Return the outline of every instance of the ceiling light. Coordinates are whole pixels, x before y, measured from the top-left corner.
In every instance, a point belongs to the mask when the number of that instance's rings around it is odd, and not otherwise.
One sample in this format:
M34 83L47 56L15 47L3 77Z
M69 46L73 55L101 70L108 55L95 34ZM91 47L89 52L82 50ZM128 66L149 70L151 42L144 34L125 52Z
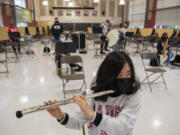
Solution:
M63 0L66 2L71 2L73 0Z
M93 0L94 3L99 3L99 0Z
M73 2L71 0L68 4L68 6L72 7L73 6Z
M119 3L119 5L125 5L125 3L126 5L125 0L120 0Z
M42 1L42 5L47 6L48 6L48 1Z

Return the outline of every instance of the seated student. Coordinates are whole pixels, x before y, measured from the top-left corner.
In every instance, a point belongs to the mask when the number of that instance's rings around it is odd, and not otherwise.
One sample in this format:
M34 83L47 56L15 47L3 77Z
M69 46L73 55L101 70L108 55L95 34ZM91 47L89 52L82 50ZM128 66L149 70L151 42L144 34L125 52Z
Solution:
M159 54L163 54L165 57L167 54L167 58L164 63L165 65L169 65L170 63L171 58L173 57L173 53L172 52L169 48L168 43L168 35L169 34L165 33L160 37L162 38L158 41L157 48L157 53Z
M71 115L62 111L60 107L55 107L47 110L52 117L56 119L62 125L67 128L80 130L84 125L88 125L88 134L91 135L132 135L132 134L140 107L141 107L141 97L139 89L141 84L137 80L133 64L131 59L126 53L122 52L111 52L105 59L100 66L95 81L90 90L88 94L92 93L96 93L104 91L113 90L114 93L98 97L93 98L89 104L88 103L86 98L84 95L74 96L73 101L79 106L81 111L76 112L74 115ZM53 101L43 102L47 105L58 102L55 100Z
M20 38L20 33L19 33L14 21L12 21L11 20L10 25L8 29L9 41L12 42L16 42L18 46L18 50L19 54L21 54L21 50L19 38ZM13 51L16 53L17 53L16 50L15 46L12 46Z

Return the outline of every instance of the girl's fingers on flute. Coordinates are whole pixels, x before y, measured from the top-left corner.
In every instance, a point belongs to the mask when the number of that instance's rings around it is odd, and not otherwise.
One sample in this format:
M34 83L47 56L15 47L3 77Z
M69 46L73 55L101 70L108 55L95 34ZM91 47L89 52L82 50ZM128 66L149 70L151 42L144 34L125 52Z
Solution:
M79 97L77 96L73 98L74 103L75 101L79 101L83 100Z
M79 95L79 97L85 100L86 99L84 95Z
M59 102L55 99L54 102L55 103ZM61 109L57 106L54 108L59 109Z
M47 105L48 105L48 102L45 101L44 104Z
M54 103L57 103L59 101L56 99L55 98Z
M49 104L53 104L53 103L50 99L49 102L48 100Z
M77 100L74 100L74 104L75 102L78 106L79 104L80 106L81 102Z

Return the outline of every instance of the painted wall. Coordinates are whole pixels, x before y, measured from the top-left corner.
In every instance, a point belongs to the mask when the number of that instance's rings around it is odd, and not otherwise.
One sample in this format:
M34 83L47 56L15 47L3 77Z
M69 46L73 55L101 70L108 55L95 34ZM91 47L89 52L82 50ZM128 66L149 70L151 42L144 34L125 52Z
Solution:
M60 22L73 23L100 23L106 20L107 19L108 19L112 22L111 23L115 25L116 24L120 24L121 20L121 18L117 17L79 17L73 16L71 17L58 17ZM39 21L47 21L49 22L54 21L55 16L54 18L53 16L45 17L41 16L39 19Z
M176 8L173 7L176 6L180 6L180 0L158 0L157 7L157 9L168 8L170 9L166 9L159 11L156 12L157 16L156 14L156 25L180 25L180 7Z
M158 0L147 0L148 4L147 9L147 15L146 20L145 24L146 22L145 27L148 28L153 28L155 24L156 15L157 1Z
M144 26L145 18L146 2L146 0L130 0L129 15L129 17L130 25L139 26Z
M100 23L108 19L112 22L113 25L118 25L120 24L122 19L121 18L120 14L118 12L118 4L119 0L107 0L106 7L107 8L102 8L100 3L96 6L95 10L97 10L98 14L98 16L96 17L92 16L92 11L89 11L89 16L83 16L83 10L81 10L81 16L75 16L75 10L72 10L72 16L67 16L66 13L68 11L64 10L63 12L63 16L58 16L58 10L54 10L52 15L49 14L49 6L42 6L42 0L37 0L35 5L36 11L36 19L39 21L45 21L50 22L54 21L54 18L57 17L58 17L61 22L72 23ZM106 9L106 14L105 16L101 16L102 14L101 10L103 9ZM56 7L58 0L53 0L54 7L55 5ZM113 10L109 9L111 8L109 4L113 4ZM92 0L89 0L92 5ZM46 15L41 16L41 14L45 14ZM113 16L111 16L111 15L113 11ZM39 13L42 11L44 13ZM103 6L105 5L104 3Z
M3 24L2 20L2 16L1 5L0 7L0 28ZM1 3L1 0L0 1Z
M2 18L3 22L4 27L5 26L9 26L9 24L10 20L14 19L14 14L13 7L2 3L1 6L1 12L3 13L2 16L3 20Z

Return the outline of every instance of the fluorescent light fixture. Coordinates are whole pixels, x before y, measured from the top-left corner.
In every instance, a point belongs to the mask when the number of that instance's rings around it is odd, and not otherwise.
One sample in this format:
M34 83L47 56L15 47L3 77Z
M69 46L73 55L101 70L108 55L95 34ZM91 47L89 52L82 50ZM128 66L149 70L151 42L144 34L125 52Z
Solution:
M99 0L93 0L94 3L99 3Z
M73 6L73 2L71 0L68 4L68 6L72 7Z
M42 5L47 6L48 6L48 2L49 1L45 0L43 2L42 0Z
M73 0L63 0L66 2L71 2Z
M119 3L119 5L125 5L125 3L126 5L125 0L120 0Z

